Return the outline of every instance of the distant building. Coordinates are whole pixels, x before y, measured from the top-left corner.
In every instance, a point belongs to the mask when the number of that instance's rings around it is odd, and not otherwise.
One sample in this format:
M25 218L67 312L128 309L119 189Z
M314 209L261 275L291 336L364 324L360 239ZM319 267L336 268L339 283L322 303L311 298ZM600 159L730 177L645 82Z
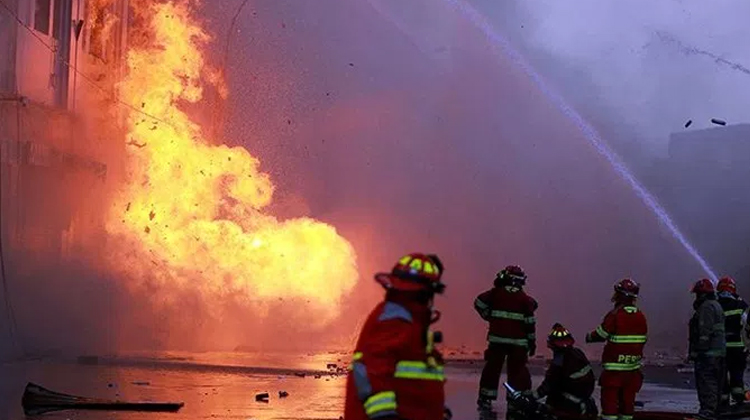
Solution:
M100 133L93 134L80 112L84 93L97 90L93 85L105 76L118 77L127 36L127 0L2 0L8 9L0 7L0 137L0 207L2 234L7 259L13 261L13 253L33 256L37 252L64 258L66 249L88 224L83 222L94 212L103 210L94 204L99 202L107 172L107 139ZM106 24L101 21L105 15L117 17ZM100 75L94 74L98 66L89 63L99 63ZM105 3L109 4L106 9L98 6ZM87 68L90 73L84 74L82 68Z
M650 172L650 183L654 192L679 226L712 266L719 276L726 274L733 275L746 292L750 294L750 124L740 124L721 127L676 133L670 135L669 158L658 163Z

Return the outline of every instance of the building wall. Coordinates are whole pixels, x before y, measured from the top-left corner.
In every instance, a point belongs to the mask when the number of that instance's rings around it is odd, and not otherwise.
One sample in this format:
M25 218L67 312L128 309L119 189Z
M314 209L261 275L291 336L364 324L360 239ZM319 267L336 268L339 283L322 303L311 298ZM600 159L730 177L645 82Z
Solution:
M750 154L750 123L674 134L670 138L669 158L657 165L651 176L651 183L655 185L654 191L678 224L719 275L727 274L735 277L750 293L750 211L750 165L746 159Z
M110 63L101 71L106 72L120 61L124 37L120 35L114 40L101 41L81 23L86 20L89 0L4 0L14 11L25 27L21 25L4 10L0 9L0 56L12 57L0 62L0 211L6 253L15 253L16 261L27 261L34 256L54 259L63 257L71 245L90 234L101 209L107 172L108 146L119 141L119 133L92 132L89 112L92 108L89 94L99 90L77 72L86 72L95 43L108 50ZM116 0L115 5L127 9L127 1ZM125 26L115 25L116 31L125 32ZM17 265L16 270L25 268Z
M15 59L16 55L15 53L17 40L16 36L18 27L15 20L6 10L0 10L0 57L4 57L0 61L0 100L5 97L14 92L16 83L15 76ZM5 4L10 8L13 13L17 13L17 0L6 0Z

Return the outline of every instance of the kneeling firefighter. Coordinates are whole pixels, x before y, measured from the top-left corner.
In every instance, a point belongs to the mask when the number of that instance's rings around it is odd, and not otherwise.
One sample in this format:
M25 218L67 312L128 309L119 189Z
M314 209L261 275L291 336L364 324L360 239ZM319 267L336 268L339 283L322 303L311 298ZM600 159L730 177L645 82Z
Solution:
M451 413L444 405L444 373L442 356L434 347L435 343L442 341L441 333L430 331L429 326L439 320L440 312L432 310L434 294L442 294L445 288L441 281L443 266L438 256L415 253L404 256L398 261L390 273L377 273L374 278L386 289L385 300L376 306L367 319L360 334L347 380L344 415L344 420L362 420L375 419L442 420L451 418Z
M553 351L553 358L546 372L544 382L534 391L525 391L524 394L538 400L546 398L546 404L553 413L561 417L594 418L598 415L596 404L592 396L596 383L596 379L589 361L583 352L574 346L575 340L568 330L558 322L553 327L547 339L547 346Z

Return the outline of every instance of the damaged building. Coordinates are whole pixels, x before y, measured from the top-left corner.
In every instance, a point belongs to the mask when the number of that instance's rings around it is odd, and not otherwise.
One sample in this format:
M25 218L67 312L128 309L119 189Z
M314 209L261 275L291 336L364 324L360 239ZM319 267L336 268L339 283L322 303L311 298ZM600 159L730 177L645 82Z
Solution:
M737 124L675 133L670 136L669 157L653 167L650 177L654 192L689 239L702 254L719 276L732 275L742 290L750 290L750 202L750 167L747 163L747 158L750 154L750 124Z
M86 113L97 100L116 100L106 86L118 78L126 38L127 6L126 1L98 0L4 0L0 10L0 86L0 182L3 250L8 277L23 275L34 268L29 262L58 263L73 256L83 238L96 236L97 216L100 212L113 153L118 153L107 133L97 132L95 119ZM103 7L107 8L109 21L103 22Z

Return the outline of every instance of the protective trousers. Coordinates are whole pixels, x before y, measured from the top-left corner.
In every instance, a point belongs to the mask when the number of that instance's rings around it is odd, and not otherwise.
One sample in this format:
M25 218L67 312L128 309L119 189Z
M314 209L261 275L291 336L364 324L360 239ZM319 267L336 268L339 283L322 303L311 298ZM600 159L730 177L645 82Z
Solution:
M640 370L628 371L618 371L604 370L600 376L602 420L632 420L634 413L636 396L643 384L643 376Z
M724 357L720 357L704 355L698 355L695 360L694 367L696 386L700 407L698 414L700 418L708 420L713 420L717 419L720 400L726 374L725 361Z
M735 402L740 402L745 401L745 394L744 373L747 366L747 355L744 347L728 347L726 351L726 363L727 377L725 380L723 400L728 403L730 394L732 398Z
M497 400L499 384L503 366L507 362L507 370L508 384L518 391L523 391L531 389L531 379L527 364L528 360L527 350L525 347L506 344L500 344L490 343L488 348L484 354L485 365L483 369L480 381L480 390L479 395L480 399Z

